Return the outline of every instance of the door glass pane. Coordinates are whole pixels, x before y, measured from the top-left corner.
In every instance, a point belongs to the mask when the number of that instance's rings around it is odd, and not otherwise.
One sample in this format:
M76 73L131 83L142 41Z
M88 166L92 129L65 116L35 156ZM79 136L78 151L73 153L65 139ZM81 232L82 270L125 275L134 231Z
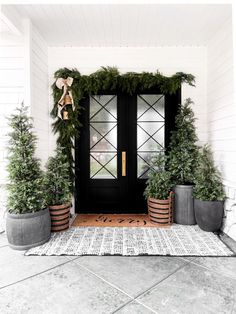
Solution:
M103 122L105 123L90 123L90 149L94 150L98 150L107 151L117 149L117 124L115 123L109 123Z
M117 157L115 153L91 153L90 156L90 176L91 178L95 178L102 179L100 178L107 179L112 179L116 178L117 161Z
M147 178L149 173L153 158L158 154L162 152L165 148L165 96L160 94L154 95L138 95L137 98L137 177L143 179Z
M151 123L149 122L139 122L138 124L137 133L138 141L137 139L138 145L138 150L145 151L157 150L157 147L159 151L160 150L164 149L164 123L162 122Z
M104 122L108 121L112 121L116 122L117 118L117 100L115 95L100 95L96 96L91 96L90 99L90 121L104 121Z
M117 178L117 95L96 95L94 96L90 96L90 179L113 179Z
M147 178L149 170L150 170L152 163L153 165L153 160L155 157L156 155L156 151L155 153L151 152L139 152L137 157L138 159L138 177L141 178Z
M138 121L153 121L155 122L160 121L164 122L164 95L139 95L138 98L138 111L137 118L138 116Z

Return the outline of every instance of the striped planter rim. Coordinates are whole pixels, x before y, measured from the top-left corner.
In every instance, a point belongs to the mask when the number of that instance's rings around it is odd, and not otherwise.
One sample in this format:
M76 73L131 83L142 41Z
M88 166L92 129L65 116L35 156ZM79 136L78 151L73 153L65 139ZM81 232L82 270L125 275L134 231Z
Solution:
M148 201L153 203L156 204L163 204L164 205L169 204L169 198L164 200L157 199L153 198L150 197L148 200Z
M52 232L59 232L67 230L69 227L69 221L68 223L58 226L52 226L51 229Z
M58 232L66 230L69 228L69 221L70 213L71 203L66 203L68 204L57 205L49 206L50 213L51 217L51 231L54 232Z
M148 199L148 213L151 221L157 225L157 226L164 227L169 227L173 222L173 192L171 192L168 199L162 200L151 198Z
M55 211L65 209L71 208L71 203L65 203L67 204L55 205L51 205L47 207L51 210L49 211Z
M63 220L69 218L70 214L69 210L68 212L64 213L66 214L56 215L51 215L51 220L54 221L58 221Z
M67 208L59 210L54 210L52 211L50 210L51 217L52 216L54 217L59 216L66 214L69 214L70 212L70 208Z
M53 227L56 226L60 226L61 224L61 226L68 223L69 222L69 218L67 218L65 219L53 221L55 220L52 220L51 223Z

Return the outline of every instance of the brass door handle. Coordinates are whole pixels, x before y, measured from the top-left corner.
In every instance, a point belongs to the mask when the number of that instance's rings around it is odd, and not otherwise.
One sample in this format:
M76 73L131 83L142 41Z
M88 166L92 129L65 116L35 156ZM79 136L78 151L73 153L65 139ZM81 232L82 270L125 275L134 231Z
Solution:
M126 176L126 151L122 151L122 176Z

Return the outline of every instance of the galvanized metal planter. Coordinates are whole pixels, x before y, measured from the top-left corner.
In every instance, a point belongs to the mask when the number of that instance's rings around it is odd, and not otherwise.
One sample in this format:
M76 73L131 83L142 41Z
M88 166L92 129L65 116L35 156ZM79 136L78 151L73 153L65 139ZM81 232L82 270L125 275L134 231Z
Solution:
M34 213L18 214L13 214L7 213L6 224L6 232L9 245L12 249L19 250L26 250L36 246L41 245L45 243L50 239L51 235L51 223L49 211L48 209L44 209Z
M174 222L179 224L188 225L192 225L196 224L195 213L194 215L193 196L193 186L191 185L176 185L174 189L175 197L175 204L174 209L175 207L174 216Z
M210 232L215 232L219 230L221 228L224 210L224 201L204 201L196 199L194 199L194 205L195 215L197 223L202 230Z

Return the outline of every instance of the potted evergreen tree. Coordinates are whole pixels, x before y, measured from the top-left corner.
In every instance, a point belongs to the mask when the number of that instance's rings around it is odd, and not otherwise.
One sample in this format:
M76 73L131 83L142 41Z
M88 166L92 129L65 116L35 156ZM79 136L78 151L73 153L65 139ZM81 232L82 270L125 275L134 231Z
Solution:
M8 241L11 248L19 250L25 250L42 244L46 242L50 239L50 215L48 210L44 205L44 198L42 184L43 178L43 174L40 168L40 161L34 157L36 145L36 137L31 130L33 126L31 119L27 114L27 108L23 105L17 110L17 114L13 114L9 119L9 124L12 129L10 136L8 161L9 183L7 187L8 191L8 200L7 205L8 211L6 221L6 232Z
M197 166L195 173L195 177L194 184L195 182L194 193L194 207L196 220L199 226L202 230L214 232L219 230L221 226L224 210L224 205L225 195L221 177L220 172L214 164L213 155L209 146L205 145L202 150L199 154Z
M153 170L150 171L149 177L147 181L147 185L143 195L147 198L148 206L148 213L151 221L156 224L160 226L168 226L172 224L173 220L172 206L173 204L173 194L171 191L172 185L171 178L171 174L166 168L166 156L160 153L155 159L153 165Z
M55 151L55 156L49 158L46 167L46 171L44 179L45 196L45 200L48 207L50 211L51 219L51 231L56 232L65 230L69 228L69 222L71 203L71 196L72 198L71 190L72 184L70 178L70 166L67 159L67 155L63 152L63 148L58 145Z
M198 153L198 148L196 144L197 140L197 137L194 124L195 120L193 111L191 108L192 101L189 97L181 107L180 105L179 111L176 117L176 128L172 134L169 148L168 161L168 168L171 173L173 182L175 186L174 188L175 198L175 204L174 219L176 223L187 225L191 225L196 224L193 205L193 191L194 171L195 171Z

